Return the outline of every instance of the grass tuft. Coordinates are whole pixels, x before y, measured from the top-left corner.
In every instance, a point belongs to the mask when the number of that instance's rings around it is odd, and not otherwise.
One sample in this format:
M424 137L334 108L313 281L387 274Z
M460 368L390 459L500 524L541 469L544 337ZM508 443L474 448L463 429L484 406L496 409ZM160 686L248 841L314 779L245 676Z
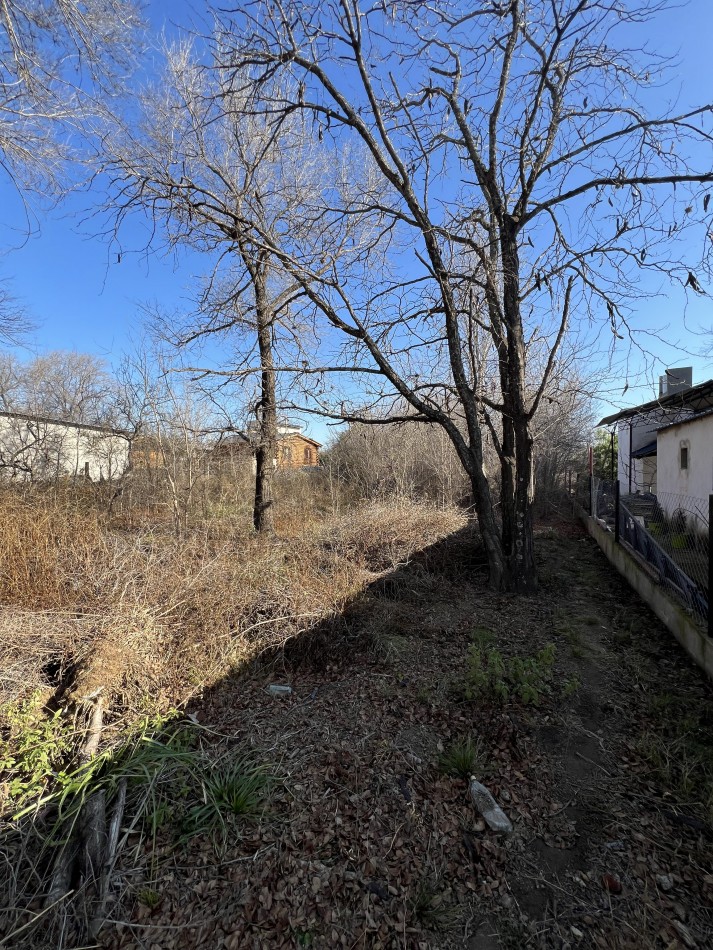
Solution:
M439 769L442 773L468 781L472 774L481 775L487 766L487 757L484 750L484 745L481 738L466 737L453 740L446 748L439 758Z

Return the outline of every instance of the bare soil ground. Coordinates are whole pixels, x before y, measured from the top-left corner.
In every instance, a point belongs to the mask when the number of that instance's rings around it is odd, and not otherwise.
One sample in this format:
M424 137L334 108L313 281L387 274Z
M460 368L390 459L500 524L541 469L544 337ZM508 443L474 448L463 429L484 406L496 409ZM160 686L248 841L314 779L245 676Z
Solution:
M99 942L106 948L363 948L463 948L482 950L534 947L668 948L713 946L713 837L711 804L713 689L615 572L578 525L562 518L538 529L541 592L529 600L492 594L467 533L433 546L372 583L339 620L341 630L325 627L274 660L211 687L192 707L208 742L252 746L278 777L263 815L245 821L222 853L201 837L182 845L163 831L152 867L127 848L119 870L124 898L113 906ZM465 696L464 686L473 639L486 638L506 656L532 655L549 642L556 646L553 684L537 705ZM505 838L489 832L468 799L466 782L439 769L440 754L467 737L478 747L476 771L512 820L515 833ZM292 685L292 695L274 699L265 689L272 682Z

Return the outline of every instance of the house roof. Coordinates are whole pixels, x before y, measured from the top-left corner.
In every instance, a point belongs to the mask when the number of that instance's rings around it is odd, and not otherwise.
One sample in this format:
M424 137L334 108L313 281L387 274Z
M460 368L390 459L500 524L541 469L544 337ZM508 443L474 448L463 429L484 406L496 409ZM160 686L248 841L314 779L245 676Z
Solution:
M659 397L641 405L625 409L604 418L597 424L597 428L605 425L609 425L620 420L647 414L658 409L666 410L670 409L689 408L696 410L706 410L713 407L713 378L686 390L675 392L668 395Z
M309 443L317 448L321 448L322 444L312 438L305 435L299 431L294 429L286 432L278 432L277 438L278 442L289 439L298 438ZM247 443L253 444L249 432L238 431L234 433L234 436L238 436ZM224 445L229 439L223 439Z
M127 431L118 429L103 425L83 423L19 412L0 411L0 417L14 419L18 419L45 424L57 425L66 427L100 432L114 435L129 439L131 438L131 434Z
M289 433L282 436L278 436L278 439L293 438L298 438L310 443L319 449L323 445L312 438L307 436L302 433Z
M683 419L665 424L657 429L657 433L677 426L686 425L697 421L700 419L713 415L713 407L710 408Z

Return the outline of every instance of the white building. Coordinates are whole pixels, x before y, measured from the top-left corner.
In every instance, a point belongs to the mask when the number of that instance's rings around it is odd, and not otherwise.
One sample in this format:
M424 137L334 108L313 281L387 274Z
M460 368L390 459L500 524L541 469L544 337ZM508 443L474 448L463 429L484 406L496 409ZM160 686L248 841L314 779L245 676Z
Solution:
M664 426L657 431L657 494L662 507L669 516L680 510L686 511L698 522L708 522L708 498L713 492L713 408L691 415L685 419Z
M129 463L130 440L126 433L107 427L58 420L20 413L0 412L0 476L23 481L35 481L52 480L63 477L84 477L94 481L114 479L124 473Z
M713 379L693 387L690 367L666 370L666 376L661 378L658 398L638 406L623 410L600 421L599 426L615 426L618 433L618 477L622 494L650 493L658 496L662 493L681 494L704 498L713 490L711 479L713 472L713 440L709 422L704 422L713 406ZM678 450L687 440L690 461L696 456L699 474L694 477L680 468L680 463L686 461L686 455ZM687 435L676 436L672 433L697 421L704 424L691 425ZM702 475L708 458L707 476Z

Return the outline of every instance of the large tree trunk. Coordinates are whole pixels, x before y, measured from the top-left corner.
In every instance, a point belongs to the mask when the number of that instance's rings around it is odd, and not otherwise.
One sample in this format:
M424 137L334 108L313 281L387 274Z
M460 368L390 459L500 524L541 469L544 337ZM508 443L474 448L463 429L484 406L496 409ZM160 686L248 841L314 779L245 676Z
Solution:
M526 377L526 351L520 311L519 278L520 269L517 242L517 226L511 217L506 215L501 230L504 317L508 327L506 357L501 363L501 378L504 404L501 469L502 543L506 572L504 587L508 590L520 593L532 593L538 588L534 553L532 504L533 500L533 445L527 412Z
M474 503L478 517L480 533L487 556L489 571L489 585L494 590L501 590L505 588L508 574L507 566L503 556L503 549L501 535L494 514L490 492L485 498L483 492L482 479L476 476L471 478L471 483Z
M508 589L520 593L531 593L537 589L537 577L534 552L532 502L533 504L533 469L532 440L526 420L519 420L515 426L515 455L514 478L508 497L502 499L504 526L506 521L508 526L507 534L503 530L503 545L508 577Z
M255 292L258 342L261 364L261 397L258 410L259 438L256 455L255 489L253 519L255 530L261 533L274 533L274 516L273 483L276 462L277 442L277 413L275 375L272 347L272 314L270 310L263 271L255 276Z

